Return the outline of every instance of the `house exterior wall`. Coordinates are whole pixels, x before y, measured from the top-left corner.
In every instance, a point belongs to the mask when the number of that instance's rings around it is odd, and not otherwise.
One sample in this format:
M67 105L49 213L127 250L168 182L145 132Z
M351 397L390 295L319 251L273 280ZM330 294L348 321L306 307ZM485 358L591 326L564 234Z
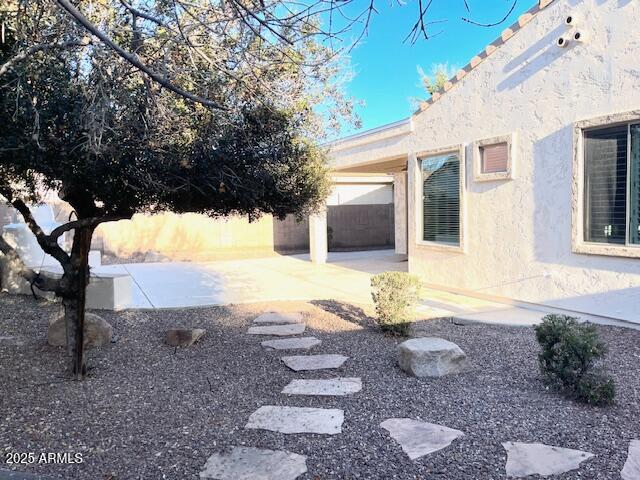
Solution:
M582 208L574 194L574 129L581 121L632 111L640 112L640 33L636 27L640 17L640 2L628 0L543 0L538 8L520 18L516 30L506 29L501 41L494 42L448 85L400 128L397 124L339 142L331 150L332 165L338 172L355 168L377 172L393 158L408 157L407 170L409 270L430 284L475 294L534 303L640 323L640 258L593 255L575 248L572 227L574 209ZM459 150L463 165L461 249L427 245L420 241L422 190L419 157L442 150ZM506 178L480 178L474 170L477 142L492 138L509 139L512 171ZM588 41L571 43L566 49L555 45L561 35L571 35L578 29ZM578 19L577 26L568 28L564 21L569 14Z
M413 117L414 130L409 139L409 270L432 284L639 322L640 318L640 259L578 254L572 251L573 127L576 122L598 116L640 108L639 68L640 40L637 24L640 19L640 5L637 1L557 1L534 17L532 21L426 110ZM418 244L421 194L418 160L419 153L461 144L466 148L465 185L464 252L445 251ZM509 134L517 134L514 156L514 180L474 182L472 141ZM578 29L587 33L589 41L561 49L555 45L556 39L568 30L563 21L569 13L581 19Z
M342 205L377 205L393 203L393 188L392 183L360 183L338 184L334 185L333 191L327 200L327 205L333 206Z

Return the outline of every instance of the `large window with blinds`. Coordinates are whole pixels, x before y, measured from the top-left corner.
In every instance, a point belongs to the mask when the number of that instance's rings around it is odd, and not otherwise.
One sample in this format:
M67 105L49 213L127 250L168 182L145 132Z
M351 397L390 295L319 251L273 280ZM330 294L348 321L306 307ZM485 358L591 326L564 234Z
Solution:
M584 241L592 243L626 245L640 245L640 124L623 124L604 128L591 129L584 131Z
M422 240L426 242L435 242L456 246L460 245L460 158L458 153L448 153L441 155L431 156L421 159L421 167L423 194L422 199Z

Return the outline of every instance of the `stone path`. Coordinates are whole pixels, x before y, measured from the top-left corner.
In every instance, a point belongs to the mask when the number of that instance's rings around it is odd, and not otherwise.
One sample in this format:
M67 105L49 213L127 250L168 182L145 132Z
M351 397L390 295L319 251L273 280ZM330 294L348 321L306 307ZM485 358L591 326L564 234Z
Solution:
M362 388L362 383L360 378L337 378L333 379L321 379L299 380L294 380L287 385L282 391L283 394L298 395L338 396L343 396L359 392Z
M266 348L281 350L289 350L294 349L307 350L319 345L323 342L314 337L299 337L297 338L291 338L275 340L269 340L261 342L261 345Z
M640 480L640 440L631 440L628 451L628 456L622 471L621 472L621 476L622 480Z
M507 457L506 470L507 476L516 478L525 477L532 475L546 476L564 473L578 468L582 462L594 456L594 455L588 452L535 443L506 442L502 444L507 452Z
M305 456L290 452L239 446L234 446L230 451L214 454L209 457L199 477L225 480L293 480L307 472ZM287 434L314 434L335 435L341 433L344 420L344 410L338 409L267 405L259 408L251 414L244 428L266 430ZM507 452L506 472L508 477L518 478L533 475L547 476L562 473L579 468L581 463L593 457L592 453L535 443L504 442L503 446ZM380 424L401 447L411 460L415 460L449 446L453 441L464 436L462 431L440 425L409 418L390 418ZM360 378L348 377L338 377L327 379L293 379L280 393L287 395L328 396L345 396L362 391L362 382ZM250 335L292 336L302 334L306 328L301 313L266 312L253 320L253 325L246 332ZM317 355L298 355L281 357L282 362L289 368L297 372L340 368L349 357L337 354L321 354ZM279 350L297 349L308 350L322 343L316 337L297 337L293 338L261 341L263 348ZM640 440L633 440L629 447L628 457L621 474L622 480L640 480Z
M267 312L255 318L253 321L254 324L292 324L301 323L303 318L301 313L297 312L291 313Z
M341 367L348 358L349 357L333 354L322 354L324 355L290 356L282 357L281 359L285 364L286 366L295 371L303 371L327 369L335 369Z
M333 435L341 432L344 419L344 412L339 409L331 409L300 407L274 406L262 406L250 416L245 428L256 429L263 429L287 434L304 433L312 433Z
M227 480L293 480L307 471L306 460L305 456L285 451L278 451L248 447L233 447L231 452L214 454L208 459L199 477L204 478Z
M275 325L265 326L258 326L250 327L247 333L251 335L263 335L284 336L297 335L302 333L305 331L306 325L302 323L298 323L294 324Z
M390 432L391 437L401 445L403 451L413 460L442 449L450 445L455 439L465 436L463 432L443 426L412 419L408 418L390 418L379 425Z

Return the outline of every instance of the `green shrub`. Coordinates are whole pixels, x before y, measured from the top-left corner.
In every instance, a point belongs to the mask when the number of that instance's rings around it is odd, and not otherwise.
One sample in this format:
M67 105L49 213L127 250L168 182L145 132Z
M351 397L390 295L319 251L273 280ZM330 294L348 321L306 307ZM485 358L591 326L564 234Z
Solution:
M373 276L371 281L373 302L374 302L379 324L384 331L404 336L408 334L410 318L414 307L419 300L421 284L417 277L404 272L386 272Z
M613 402L615 395L615 385L612 379L601 373L597 368L597 362L607 354L607 347L599 338L595 326L588 324L579 324L576 318L564 315L551 314L544 317L543 322L535 328L537 341L541 345L542 349L539 355L539 365L546 382L550 385L565 392L579 401L595 405L607 405Z

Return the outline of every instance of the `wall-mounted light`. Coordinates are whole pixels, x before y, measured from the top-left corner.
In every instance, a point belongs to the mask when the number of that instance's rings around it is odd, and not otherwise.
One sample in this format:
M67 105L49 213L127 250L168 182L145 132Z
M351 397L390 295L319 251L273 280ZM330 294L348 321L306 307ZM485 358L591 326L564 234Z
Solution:
M566 36L562 36L557 39L556 44L559 48L565 48L569 45L570 41L570 38Z
M577 42L585 42L588 40L588 36L585 32L581 31L578 30L573 33L573 40L575 40Z

